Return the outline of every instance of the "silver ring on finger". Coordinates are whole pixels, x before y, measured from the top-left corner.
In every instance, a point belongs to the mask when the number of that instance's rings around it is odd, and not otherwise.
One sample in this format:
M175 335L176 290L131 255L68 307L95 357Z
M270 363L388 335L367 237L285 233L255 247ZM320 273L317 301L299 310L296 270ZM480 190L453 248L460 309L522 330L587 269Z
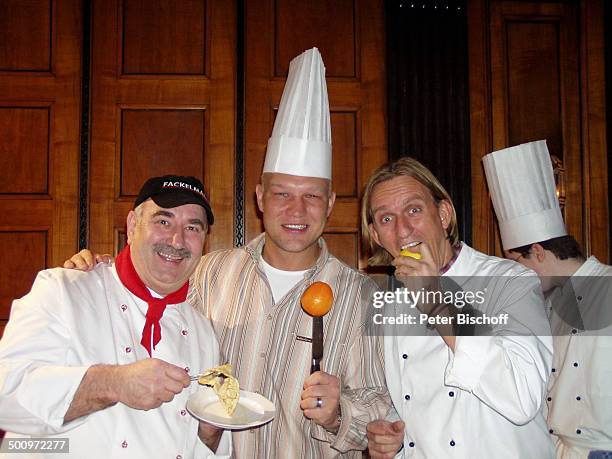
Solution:
M319 408L321 408L323 406L323 402L322 398L318 397L317 398L316 403L316 407Z

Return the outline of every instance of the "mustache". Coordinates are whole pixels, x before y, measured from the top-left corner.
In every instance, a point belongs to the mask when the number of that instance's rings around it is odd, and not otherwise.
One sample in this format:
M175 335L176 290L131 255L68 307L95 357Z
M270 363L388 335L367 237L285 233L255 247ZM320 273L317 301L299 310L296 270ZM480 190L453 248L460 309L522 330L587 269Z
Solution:
M178 249L166 244L158 243L153 246L154 251L162 255L177 257L186 258L191 258L192 255L189 249L183 248Z

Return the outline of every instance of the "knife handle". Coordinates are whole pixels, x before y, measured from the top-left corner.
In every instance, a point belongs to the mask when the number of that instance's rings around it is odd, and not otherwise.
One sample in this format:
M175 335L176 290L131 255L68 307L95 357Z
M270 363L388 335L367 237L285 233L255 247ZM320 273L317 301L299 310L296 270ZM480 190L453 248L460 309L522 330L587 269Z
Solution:
M323 317L317 316L312 318L312 355L311 374L316 371L320 371L320 362L323 357Z

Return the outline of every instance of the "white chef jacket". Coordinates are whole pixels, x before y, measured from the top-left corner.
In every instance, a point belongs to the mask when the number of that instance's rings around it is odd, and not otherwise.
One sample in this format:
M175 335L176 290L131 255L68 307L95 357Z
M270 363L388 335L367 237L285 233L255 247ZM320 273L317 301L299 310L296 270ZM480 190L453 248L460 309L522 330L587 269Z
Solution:
M504 312L515 318L510 325L495 327L492 336L457 336L454 354L435 330L427 330L423 325L417 336L385 336L384 345L387 384L397 413L405 423L404 449L396 457L425 458L470 458L523 458L543 459L555 456L541 407L552 362L552 341L539 281L536 274L511 261L485 255L463 244L458 258L444 275L455 278L464 291L477 290L483 283L482 277L472 286L473 276L493 276L487 288L485 303L473 307L491 316ZM531 336L534 331L547 336Z
M185 407L188 396L199 388L195 383L175 396L172 401L148 411L133 409L121 403L82 417L63 425L63 418L87 369L94 364L128 364L150 357L140 342L148 304L135 296L123 286L113 265L98 264L90 273L58 268L40 271L29 294L13 302L10 318L0 342L0 428L7 430L6 438L20 438L27 436L70 439L70 454L45 455L33 454L34 458L52 457L97 458L173 458L216 457L197 437L198 421L187 412ZM184 368L193 374L219 363L218 346L211 325L186 302L177 305L168 305L160 322L162 338L153 351L154 357ZM230 455L230 433L225 431L217 452L222 455ZM28 454L15 454L16 458L24 459Z
M550 308L554 345L553 372L551 376L547 401L548 409L548 424L556 444L557 457L564 459L587 458L590 450L612 450L612 279L601 279L602 276L612 276L612 267L602 264L594 257L590 257L563 286L555 289L547 299L547 303ZM576 303L587 330L577 329L566 323L556 313L557 307L569 300ZM593 331L593 321L600 323L599 330Z

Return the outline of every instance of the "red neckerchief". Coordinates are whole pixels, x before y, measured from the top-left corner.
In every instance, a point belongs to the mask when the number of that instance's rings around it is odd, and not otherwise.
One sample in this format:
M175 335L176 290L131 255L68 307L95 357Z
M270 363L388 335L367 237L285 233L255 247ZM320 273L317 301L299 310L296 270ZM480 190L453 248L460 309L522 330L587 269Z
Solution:
M162 298L156 298L152 296L149 290L142 281L136 271L133 265L130 253L130 247L128 244L117 256L115 262L116 269L120 279L123 284L129 291L148 304L145 324L142 333L141 343L146 349L150 356L152 355L151 350L151 328L153 325L153 350L161 339L161 327L159 322L168 304L178 304L184 302L188 293L189 280L178 290Z

